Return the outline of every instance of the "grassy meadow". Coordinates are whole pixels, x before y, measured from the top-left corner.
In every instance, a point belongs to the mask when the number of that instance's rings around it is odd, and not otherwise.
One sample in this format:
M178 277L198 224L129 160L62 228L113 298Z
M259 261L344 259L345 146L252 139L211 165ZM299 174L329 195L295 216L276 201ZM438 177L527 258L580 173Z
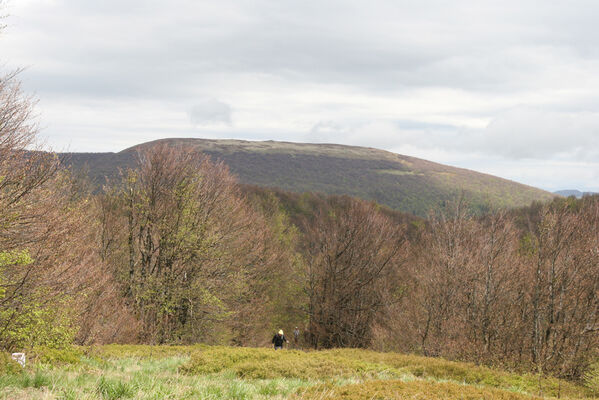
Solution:
M305 352L291 350L275 351L270 349L199 346L132 346L111 345L95 347L77 347L71 352L46 349L36 349L29 353L31 358L23 372L5 360L0 378L0 399L309 399L313 400L336 399L480 399L593 398L594 394L589 388L566 381L530 375L520 375L468 364L418 356L350 349Z

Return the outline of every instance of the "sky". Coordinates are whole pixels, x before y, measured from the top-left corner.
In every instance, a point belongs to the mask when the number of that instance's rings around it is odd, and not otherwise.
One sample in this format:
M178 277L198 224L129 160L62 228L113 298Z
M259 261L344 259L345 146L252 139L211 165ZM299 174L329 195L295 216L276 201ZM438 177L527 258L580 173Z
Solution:
M599 23L599 2L592 0L492 0L408 0L229 0L209 1L187 0L4 0L5 29L0 36L0 61L2 70L25 67L20 76L26 91L38 97L37 109L45 142L54 150L84 152L118 151L143 142L166 137L222 138L344 144L373 147L492 174L549 190L574 189L599 192Z

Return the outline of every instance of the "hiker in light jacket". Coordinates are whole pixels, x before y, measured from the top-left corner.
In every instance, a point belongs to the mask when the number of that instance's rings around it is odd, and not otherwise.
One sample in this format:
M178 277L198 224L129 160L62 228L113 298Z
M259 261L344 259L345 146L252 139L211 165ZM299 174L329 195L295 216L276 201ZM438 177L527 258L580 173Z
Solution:
M275 334L272 340L273 345L275 350L279 350L283 348L284 343L289 343L287 339L286 339L284 335L283 330L279 330L279 332Z

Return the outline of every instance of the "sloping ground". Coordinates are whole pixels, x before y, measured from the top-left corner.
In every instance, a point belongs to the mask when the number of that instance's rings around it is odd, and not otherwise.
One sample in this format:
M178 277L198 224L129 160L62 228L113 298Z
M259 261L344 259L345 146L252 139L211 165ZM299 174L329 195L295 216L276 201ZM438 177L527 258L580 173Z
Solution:
M179 139L165 139L139 145L117 153L72 153L67 155L67 162L80 169L86 163L91 176L98 182L102 182L104 176L116 178L118 169L134 165L137 151L158 143L194 148L226 163L232 172L237 175L242 183L267 187L276 187L287 191L300 192L313 191L328 194L344 194L378 202L397 210L423 216L463 193L475 210L484 211L505 207L517 207L529 205L534 200L544 201L553 198L554 194L515 182L474 171L447 166L416 158L396 154L378 149L330 144L310 144L279 142L257 142L230 140Z
M521 375L468 364L418 356L350 349L311 352L254 348L195 346L132 346L111 345L79 348L73 353L40 349L30 352L31 361L22 373L0 375L0 399L248 399L351 399L355 400L388 399L464 399L517 400L547 398L582 399L595 395L591 390L567 381L531 375Z

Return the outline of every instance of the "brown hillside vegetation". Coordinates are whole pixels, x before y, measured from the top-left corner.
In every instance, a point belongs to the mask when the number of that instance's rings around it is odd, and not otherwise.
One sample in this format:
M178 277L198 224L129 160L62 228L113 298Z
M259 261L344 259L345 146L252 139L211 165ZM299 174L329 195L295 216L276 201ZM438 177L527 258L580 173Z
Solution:
M528 206L533 200L550 200L553 194L522 184L469 170L447 166L420 159L371 148L328 144L313 144L278 142L256 142L232 140L180 139L164 139L139 145L118 153L73 153L63 155L65 162L79 169L86 165L94 181L103 182L104 177L114 178L118 176L118 167L126 168L134 165L137 152L158 144L183 147L209 155L215 160L222 160L239 179L241 183L298 192L318 192L326 194L347 195L374 201L398 210L424 216L432 209L437 209L463 191L471 207L480 212L506 207Z

